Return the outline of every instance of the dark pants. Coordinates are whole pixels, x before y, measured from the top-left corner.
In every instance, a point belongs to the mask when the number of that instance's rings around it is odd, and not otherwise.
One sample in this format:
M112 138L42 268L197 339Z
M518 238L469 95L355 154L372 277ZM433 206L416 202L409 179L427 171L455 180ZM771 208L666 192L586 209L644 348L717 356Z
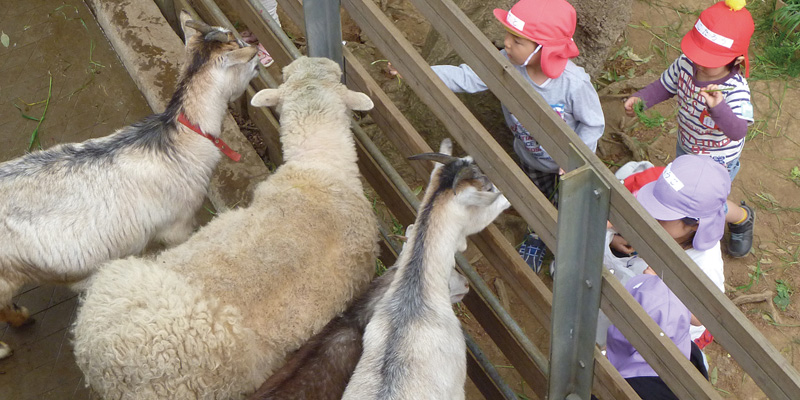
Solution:
M680 400L669 388L659 376L650 376L648 377L642 377L626 378L626 380L636 392L643 400ZM708 380L708 373L703 360L703 356L702 352L696 344L692 341L691 346L690 361L702 374ZM592 399L596 399L593 395Z
M548 199L553 204L558 208L558 181L559 177L558 173L552 173L544 172L530 168L524 165L521 165L524 172L528 175L531 180Z

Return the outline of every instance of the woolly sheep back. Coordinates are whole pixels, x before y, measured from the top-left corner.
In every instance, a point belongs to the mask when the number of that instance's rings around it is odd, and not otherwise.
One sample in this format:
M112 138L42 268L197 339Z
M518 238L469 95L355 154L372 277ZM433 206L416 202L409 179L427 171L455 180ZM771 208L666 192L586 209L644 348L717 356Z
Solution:
M183 244L168 250L151 261L133 258L111 262L94 277L79 310L74 328L76 361L86 376L86 382L104 398L169 399L179 398L236 399L253 392L280 364L287 353L296 349L345 308L346 303L365 288L374 272L378 236L376 220L363 189L356 165L355 148L348 120L334 114L328 124L321 124L319 118L304 128L284 123L281 138L313 135L312 140L298 140L296 152L273 175L256 187L251 206L222 213Z

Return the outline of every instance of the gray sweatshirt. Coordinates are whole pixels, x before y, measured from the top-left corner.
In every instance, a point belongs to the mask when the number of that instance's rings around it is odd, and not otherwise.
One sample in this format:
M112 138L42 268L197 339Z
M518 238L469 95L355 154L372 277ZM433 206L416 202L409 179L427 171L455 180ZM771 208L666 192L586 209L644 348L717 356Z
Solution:
M603 134L605 122L598 95L591 83L589 75L569 60L564 71L558 78L547 80L543 85L537 85L531 80L523 66L514 66L524 78L562 118L567 124L593 152L597 149L597 142ZM533 169L544 172L557 172L559 167L546 151L538 143L521 124L513 114L503 105L502 110L508 127L514 135L514 149L523 164ZM473 93L488 90L487 86L467 64L456 66L444 65L432 66L433 70L451 91ZM505 56L505 50L500 51Z

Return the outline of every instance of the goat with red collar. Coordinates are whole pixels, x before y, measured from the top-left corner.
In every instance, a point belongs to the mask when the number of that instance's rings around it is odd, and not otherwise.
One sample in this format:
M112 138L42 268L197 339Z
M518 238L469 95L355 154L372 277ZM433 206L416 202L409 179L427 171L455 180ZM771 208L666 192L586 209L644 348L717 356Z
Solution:
M0 164L0 320L19 327L28 319L28 311L11 303L13 294L25 284L45 282L71 284L76 289L105 261L140 253L150 241L157 240L171 246L186 241L194 227L194 214L203 202L212 173L223 154L238 160L239 155L225 145L219 137L228 102L240 96L256 73L256 48L240 43L226 30L190 20L185 13L181 18L186 38L186 59L177 88L165 112L153 115L104 137L88 140L81 143L63 144ZM9 347L0 342L0 358L10 355Z

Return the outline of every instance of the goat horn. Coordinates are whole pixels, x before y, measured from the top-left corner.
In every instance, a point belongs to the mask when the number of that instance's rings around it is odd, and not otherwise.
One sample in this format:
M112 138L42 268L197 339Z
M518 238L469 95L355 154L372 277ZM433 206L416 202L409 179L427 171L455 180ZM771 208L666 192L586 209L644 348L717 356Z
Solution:
M205 36L206 40L222 42L222 43L226 43L230 41L227 33L220 31L216 30Z
M186 21L185 25L196 30L202 34L204 35L212 31L213 29L211 26L205 23L200 21L189 20L187 21Z
M407 158L410 160L432 160L444 164L457 160L458 158L453 156L441 153L421 153L423 154L414 155Z

